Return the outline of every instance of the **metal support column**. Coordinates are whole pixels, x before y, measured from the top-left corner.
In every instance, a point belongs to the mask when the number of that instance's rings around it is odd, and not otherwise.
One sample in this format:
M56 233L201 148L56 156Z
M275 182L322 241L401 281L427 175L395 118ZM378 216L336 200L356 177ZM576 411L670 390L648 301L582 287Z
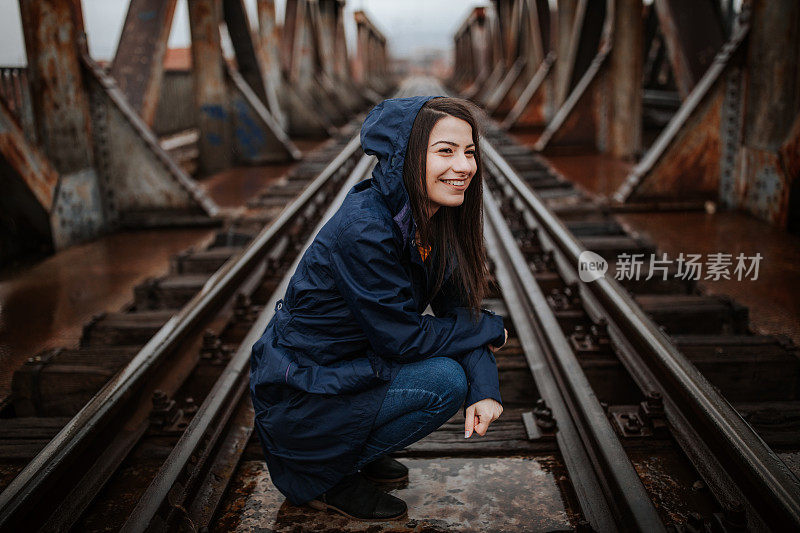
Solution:
M80 55L86 45L80 4L79 0L20 0L20 9L28 61L33 107L38 136L44 152L60 175L59 183L51 212L51 222L53 241L56 249L96 237L104 230L107 218L103 206L103 186L94 169L90 108L81 68Z
M161 89L164 70L163 64L177 0L131 0L123 28L110 71L130 103L148 126L153 125Z
M212 173L231 166L233 159L232 143L226 84L220 40L219 26L222 19L222 0L188 0L190 27L192 43L192 57L195 103L198 116L197 120L200 132L199 145L199 167L201 173Z
M614 34L608 74L609 125L607 151L614 157L633 159L641 151L642 133L642 105L643 29L642 4L641 0L616 0L614 12Z
M282 129L287 129L287 118L283 109L280 104L279 97L283 83L280 66L279 50L280 44L280 33L276 21L275 0L257 0L258 37L258 45L257 49L260 63L265 81L267 107Z

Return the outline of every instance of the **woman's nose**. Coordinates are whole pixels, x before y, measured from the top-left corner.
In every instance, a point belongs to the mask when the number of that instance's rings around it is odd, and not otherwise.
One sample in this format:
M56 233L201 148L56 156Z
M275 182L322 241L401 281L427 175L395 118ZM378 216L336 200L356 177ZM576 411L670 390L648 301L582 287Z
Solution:
M466 153L460 153L454 157L452 167L454 171L461 173L470 173L472 170L472 164L471 160L467 157Z

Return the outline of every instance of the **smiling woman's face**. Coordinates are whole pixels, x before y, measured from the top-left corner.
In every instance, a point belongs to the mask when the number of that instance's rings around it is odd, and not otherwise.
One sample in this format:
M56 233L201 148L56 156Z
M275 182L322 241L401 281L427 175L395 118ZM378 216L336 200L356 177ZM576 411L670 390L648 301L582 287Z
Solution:
M454 207L463 204L464 194L477 170L477 162L475 158L475 147L472 137L472 128L466 121L452 116L447 116L440 119L432 129L428 144L426 162L426 187L431 206L429 216L433 216L440 206Z

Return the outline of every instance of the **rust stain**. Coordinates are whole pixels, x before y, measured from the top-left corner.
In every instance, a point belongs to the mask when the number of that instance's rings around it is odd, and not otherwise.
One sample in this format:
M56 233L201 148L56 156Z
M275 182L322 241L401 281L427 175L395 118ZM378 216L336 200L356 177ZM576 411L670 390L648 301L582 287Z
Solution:
M29 144L22 131L16 124L4 103L0 100L0 151L8 162L17 172L45 210L49 212L52 207L54 192L60 176L36 147Z
M701 104L702 108L694 116L681 130L680 134L673 139L670 147L662 156L650 174L642 180L641 186L634 192L633 197L664 196L683 199L702 197L716 198L718 193L722 144L720 133L723 99L723 91L717 89L710 100Z
M796 265L800 264L800 238L740 211L725 211L713 214L694 212L630 213L616 215L620 222L636 231L645 233L658 243L658 248L674 259L681 253L697 253L705 255L713 253L730 253L734 258L740 253L750 257L759 252L762 256L757 280L739 281L734 277L730 280L703 280L701 284L709 294L727 294L750 309L749 317L753 328L760 334L786 334L796 343L800 343L800 297L800 270Z
M746 207L759 218L766 220L780 227L785 227L787 218L791 178L786 175L781 160L780 153L747 147L743 147L741 151L743 160L743 175L744 181L740 183L741 197Z
M82 82L82 71L78 55L78 36L82 28L82 21L79 4L72 2L41 1L20 3L20 12L23 22L29 66L33 107L42 126L42 142L55 167L62 173L78 171L91 165L91 123L89 114L88 97Z
M607 154L587 154L583 153L573 154L566 153L558 155L549 155L545 158L561 173L569 180L585 190L602 197L610 197L624 181L632 167L631 163Z
M514 124L521 127L530 126L544 126L547 121L545 112L547 100L547 94L550 82L547 80L541 84L541 85L534 94L523 112Z
M387 522L369 522L353 521L335 513L316 511L304 506L300 507L290 505L271 483L265 465L259 461L243 463L236 475L220 518L211 531L348 531L391 532L480 531L541 531L573 529L581 519L574 505L574 495L564 494L565 469L561 461L552 455L532 458L523 457L470 459L464 458L404 459L410 470L411 483L399 486L387 486L386 490L406 501L409 507L407 520Z

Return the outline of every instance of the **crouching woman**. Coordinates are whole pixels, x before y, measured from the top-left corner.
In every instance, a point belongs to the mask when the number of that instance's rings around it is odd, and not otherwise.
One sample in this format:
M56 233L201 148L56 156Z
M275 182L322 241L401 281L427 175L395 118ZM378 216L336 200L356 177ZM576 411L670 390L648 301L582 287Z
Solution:
M483 226L481 165L476 121L464 101L448 98L417 97L385 100L368 114L360 133L363 151L378 158L372 177L354 186L335 215L326 223L303 256L265 332L252 348L250 385L257 429L273 484L293 503L331 509L354 518L383 520L401 518L407 513L404 501L379 490L373 483L407 480L408 468L386 454L403 448L431 433L465 405L465 438L476 432L482 436L502 411L494 351L507 340L501 317L479 308L487 287ZM435 315L423 314L429 303Z

